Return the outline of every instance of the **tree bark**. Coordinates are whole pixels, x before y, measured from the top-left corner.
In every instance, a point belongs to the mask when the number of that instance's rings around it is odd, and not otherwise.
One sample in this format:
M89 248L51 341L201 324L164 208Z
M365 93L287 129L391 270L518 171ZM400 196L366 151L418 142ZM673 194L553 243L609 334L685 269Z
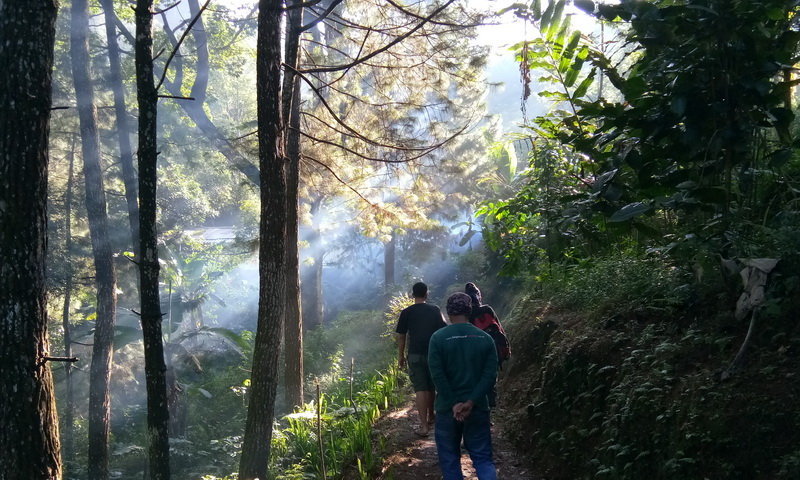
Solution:
M73 0L71 8L70 49L74 84L76 93L84 166L85 194L95 271L96 300L97 304L90 376L88 442L88 479L93 480L104 480L108 478L108 450L110 411L109 385L111 365L113 360L113 338L116 308L116 274L108 234L106 201L103 184L96 111L90 73L88 43L89 17L87 0Z
M320 196L313 200L310 206L310 212L312 219L312 225L307 239L310 247L313 252L313 264L305 269L303 285L302 289L304 325L305 329L313 329L323 324L324 318L324 309L322 275L323 273L324 251L322 247L318 212L319 213L324 198Z
M168 425L169 421L165 374L166 370L162 340L161 311L158 281L159 273L156 221L157 152L157 94L153 75L152 0L138 0L135 8L136 26L136 43L135 47L139 125L138 154L139 176L139 207L140 255L139 260L140 280L141 322L143 331L147 398L150 478L154 480L166 480L170 478Z
M384 257L385 293L387 299L391 296L393 288L396 282L395 275L396 241L396 234L392 233L391 240L384 245Z
M282 4L281 0L259 0L257 52L257 100L260 188L259 303L258 321L251 378L250 396L239 473L240 480L267 479L269 461L282 324L286 313L286 285L285 274L287 266L286 253L287 229L285 161L281 147L282 129L280 102L281 22Z
M67 187L65 198L65 261L66 265L65 272L64 301L62 315L62 320L64 351L64 356L68 358L72 356L71 347L72 343L71 334L70 308L73 285L71 255L72 246L71 229L71 216L74 160L75 148L75 141L73 137L69 160ZM74 454L74 399L72 379L72 362L64 362L65 374L66 393L63 426L65 426L65 431L62 436L63 442L63 456L66 460L64 470L69 476L70 462Z
M45 279L47 170L49 122L51 103L51 86L57 6L53 0L0 0L0 106L0 237L0 358L0 470L2 480L38 480L60 479L62 474L58 425L51 370L44 359L48 352Z
M300 151L300 108L301 94L299 78L287 68L284 72L284 79L281 105L283 118L288 120L289 127L285 132L287 161L286 166L287 188L287 257L288 267L286 272L287 290L287 314L284 329L284 351L285 403L288 409L303 404L303 380L304 376L303 353L303 323L300 295L298 233L299 221L298 215ZM288 11L284 61L296 68L298 63L299 44L303 19L303 8L299 7Z
M317 252L314 256L313 273L313 283L311 287L313 290L313 303L314 315L316 322L313 326L322 326L325 322L325 312L324 293L323 278L324 260L325 252L318 242L317 248Z
M120 55L120 51L117 40L116 19L113 0L100 0L104 15L108 50L110 73L109 79L114 98L114 106L116 121L116 127L119 145L120 162L122 169L122 175L128 212L128 216L131 233L131 247L135 257L138 258L139 244L139 217L136 174L133 163L133 156L130 139L130 128L126 106L124 88L122 80Z
M303 326L306 331L321 326L324 322L324 292L322 280L323 276L324 252L319 242L320 236L315 227L312 227L312 231L309 235L308 239L312 249L315 252L312 257L314 264L303 267L303 278L301 291L302 297Z

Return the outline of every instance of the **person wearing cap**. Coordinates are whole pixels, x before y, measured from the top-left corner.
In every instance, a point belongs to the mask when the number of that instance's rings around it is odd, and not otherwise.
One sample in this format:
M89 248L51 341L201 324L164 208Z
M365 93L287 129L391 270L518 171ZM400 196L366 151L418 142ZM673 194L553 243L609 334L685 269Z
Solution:
M472 309L472 302L469 295L459 292L448 297L446 310L452 324L435 332L431 338L428 353L428 362L431 375L437 391L434 408L436 412L435 438L440 466L444 480L463 480L460 458L462 440L470 455L479 480L496 480L497 476L492 454L490 413L487 395L495 380L497 369L497 354L493 338L470 323L469 319Z
M429 340L434 332L446 325L444 318L439 307L427 303L428 291L427 285L421 281L412 286L412 293L415 303L401 311L396 329L398 350L398 363L400 368L404 368L407 360L409 375L415 391L416 405L420 421L420 427L414 432L423 438L428 436L430 427L434 421L434 403L435 391L433 382L430 375L427 360ZM408 352L406 357L406 345Z

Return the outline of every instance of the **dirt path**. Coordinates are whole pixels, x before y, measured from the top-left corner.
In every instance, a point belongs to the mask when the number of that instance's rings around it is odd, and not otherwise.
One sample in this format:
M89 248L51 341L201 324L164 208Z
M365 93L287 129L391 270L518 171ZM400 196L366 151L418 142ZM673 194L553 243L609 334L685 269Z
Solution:
M435 443L432 434L427 438L420 438L413 433L412 427L416 426L416 413L410 403L389 413L379 420L375 427L375 433L385 439L384 462L381 473L375 480L420 480L425 479L440 480L441 475L438 463ZM523 462L521 458L503 437L501 427L497 423L492 429L494 455L499 480L539 480ZM477 480L467 453L462 454L462 468L466 480Z

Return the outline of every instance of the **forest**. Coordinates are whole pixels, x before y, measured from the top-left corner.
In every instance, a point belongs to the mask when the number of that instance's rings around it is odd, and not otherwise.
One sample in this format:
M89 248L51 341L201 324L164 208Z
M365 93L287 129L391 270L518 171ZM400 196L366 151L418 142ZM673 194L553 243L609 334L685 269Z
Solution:
M229 480L280 479L404 480L439 476L431 439L404 440L415 419L408 412L415 392L396 350L395 328L416 281L429 285L428 302L444 308L449 296L474 281L502 320L513 353L497 376L498 402L491 419L501 480L800 479L800 129L797 87L800 82L800 0L185 0L0 0L0 472L0 480L145 479Z

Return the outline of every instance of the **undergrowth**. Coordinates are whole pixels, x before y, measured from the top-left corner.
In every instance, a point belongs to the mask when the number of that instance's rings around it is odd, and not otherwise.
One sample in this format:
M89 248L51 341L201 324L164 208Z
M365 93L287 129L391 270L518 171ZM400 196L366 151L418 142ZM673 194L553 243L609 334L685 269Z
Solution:
M674 314L686 301L691 291L689 275L659 256L647 255L631 250L625 250L605 257L578 261L568 266L562 266L545 271L537 278L541 298L545 298L554 306L584 313L588 318L600 318L611 315L655 315L662 317Z
M794 304L798 293L785 282L770 284L746 363L725 381L722 377L742 344L749 323L732 318L738 290L725 290L723 281L697 288L689 275L653 258L616 255L543 277L516 306L506 323L515 353L501 381L501 409L509 416L507 428L518 445L535 453L535 461L550 479L640 479L800 479L800 412L789 405L800 393L800 338ZM790 269L776 271L784 280L794 274Z
M382 463L383 439L372 437L372 426L382 413L399 404L406 397L401 385L407 383L407 378L394 361L392 343L387 337L389 333L389 319L378 312L347 312L340 315L333 328L320 328L310 332L307 338L305 359L307 368L306 397L312 400L275 421L271 443L270 476L277 480L319 479L324 478L333 480L345 478L370 479ZM215 441L220 456L227 455L230 461L228 472L237 467L241 436ZM235 480L236 474L226 476L204 475L202 480ZM316 397L317 386L321 394Z

